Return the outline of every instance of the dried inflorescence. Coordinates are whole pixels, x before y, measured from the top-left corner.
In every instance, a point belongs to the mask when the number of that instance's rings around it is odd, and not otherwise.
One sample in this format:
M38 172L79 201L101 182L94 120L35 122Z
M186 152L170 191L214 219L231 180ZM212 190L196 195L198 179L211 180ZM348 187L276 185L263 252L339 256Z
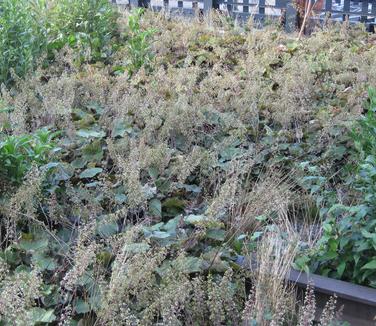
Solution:
M35 269L29 272L25 271L18 272L13 275L8 275L1 283L2 293L0 300L0 315L3 321L11 325L23 326L30 325L31 321L31 317L27 310L35 305L35 301L41 296L41 288L43 281L39 271Z
M305 149L318 160L329 161L323 171L329 175L335 163L326 151L329 144L336 143L338 134L332 134L333 127L345 129L359 116L366 86L375 83L374 48L370 47L354 50L351 32L344 30L324 30L296 44L280 31L270 28L248 31L230 27L228 17L212 13L205 22L174 19L163 14L146 13L141 22L144 28L154 27L158 30L152 47L155 57L153 72L141 69L130 78L115 69L125 61L126 51L121 50L111 59L114 66L88 63L78 67L70 50L64 48L47 69L42 67L26 80L18 80L11 90L2 87L0 105L12 109L0 116L7 133L22 134L46 126L63 131L61 162L65 167L97 147L100 155L72 171L66 171L49 187L43 188L44 176L39 168L31 169L16 192L9 191L9 200L1 204L6 240L18 243L22 232L29 232L36 225L48 230L57 243L49 246L59 265L53 272L33 276L32 286L35 296L26 291L21 274L10 275L8 263L0 261L1 296L0 311L6 320L21 315L34 304L33 300L38 296L38 281L42 276L60 289L61 304L56 309L61 325L77 317L74 306L78 299L87 299L88 291L79 282L89 269L101 298L100 304L90 306L100 325L203 325L242 324L279 325L291 323L294 318L302 325L312 325L316 305L312 287L308 288L305 302L299 316L294 315L294 293L283 281L295 255L299 238L290 220L291 206L304 200L305 196L299 193L293 166L300 160ZM261 236L256 253L259 266L250 274L251 294L243 274L226 264L222 274L212 266L239 235L249 238L267 222L276 228ZM145 236L155 231L147 228L149 222L157 219L162 225L170 217L167 205L170 198L175 198L177 224L174 244L166 229L156 235L166 236L166 243ZM321 317L323 326L333 320L335 300L331 298ZM199 225L183 225L185 215L196 211L205 222ZM100 168L102 172L92 178L79 177L84 168ZM208 241L206 223L225 230ZM199 262L192 273L181 267L188 256ZM77 137L76 131L91 129L96 136ZM213 248L218 251L209 262L203 258ZM157 203L155 212L150 212L150 199ZM69 246L60 247L63 237L69 238ZM108 226L106 239L99 229ZM367 41L367 37L361 34L359 43ZM21 285L22 293L16 291L16 283ZM30 252L21 254L29 259Z

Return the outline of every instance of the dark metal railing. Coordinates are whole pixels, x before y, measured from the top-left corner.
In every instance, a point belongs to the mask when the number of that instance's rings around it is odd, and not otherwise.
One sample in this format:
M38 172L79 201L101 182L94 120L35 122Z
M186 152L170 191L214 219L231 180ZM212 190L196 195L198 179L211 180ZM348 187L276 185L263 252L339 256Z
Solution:
M299 23L299 18L292 0L111 0L113 3L127 5L134 7L151 7L156 10L160 10L163 8L170 11L176 11L185 14L192 14L198 10L204 13L208 12L213 9L217 9L228 12L231 15L240 19L247 19L252 16L255 20L263 23L266 19L276 19L280 20L288 31L295 29ZM319 21L326 21L329 19L336 21L349 21L350 23L361 22L367 24L371 29L376 22L376 0L358 0L354 1L350 0L324 0L323 8L315 13L312 19Z

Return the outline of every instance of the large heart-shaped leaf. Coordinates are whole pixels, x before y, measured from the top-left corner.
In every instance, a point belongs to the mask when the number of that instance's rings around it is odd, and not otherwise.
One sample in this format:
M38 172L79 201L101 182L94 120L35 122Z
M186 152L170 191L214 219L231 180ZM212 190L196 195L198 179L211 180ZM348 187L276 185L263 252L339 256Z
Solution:
M90 168L85 170L78 176L82 179L88 178L92 178L94 177L103 171L103 169L101 168Z

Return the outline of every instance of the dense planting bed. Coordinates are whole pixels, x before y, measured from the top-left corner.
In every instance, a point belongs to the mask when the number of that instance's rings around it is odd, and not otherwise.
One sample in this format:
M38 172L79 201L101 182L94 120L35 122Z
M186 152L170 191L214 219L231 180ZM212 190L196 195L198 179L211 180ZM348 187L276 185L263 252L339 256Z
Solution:
M250 24L240 29L227 17L213 13L203 21L177 19L149 12L118 13L105 1L63 1L51 3L3 0L3 11L15 19L0 20L1 97L0 102L0 178L1 194L0 313L3 324L31 325L41 323L95 325L310 325L315 305L312 288L308 288L304 303L296 300L292 289L283 281L291 267L376 288L376 221L375 217L376 145L376 95L375 38L360 27L334 26L299 41L273 27L255 31ZM333 297L322 315L321 325L332 325L337 316ZM256 257L258 267L247 271L239 262L239 256ZM29 27L27 37L23 37L22 23Z

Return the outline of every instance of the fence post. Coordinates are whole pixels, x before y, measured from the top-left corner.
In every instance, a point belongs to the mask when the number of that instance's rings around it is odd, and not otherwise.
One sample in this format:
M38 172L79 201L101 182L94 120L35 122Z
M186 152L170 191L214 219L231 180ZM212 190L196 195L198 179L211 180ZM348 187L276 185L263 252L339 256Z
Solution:
M286 4L286 10L285 29L287 33L295 31L296 27L297 12L295 7L293 5L292 1L288 0Z

